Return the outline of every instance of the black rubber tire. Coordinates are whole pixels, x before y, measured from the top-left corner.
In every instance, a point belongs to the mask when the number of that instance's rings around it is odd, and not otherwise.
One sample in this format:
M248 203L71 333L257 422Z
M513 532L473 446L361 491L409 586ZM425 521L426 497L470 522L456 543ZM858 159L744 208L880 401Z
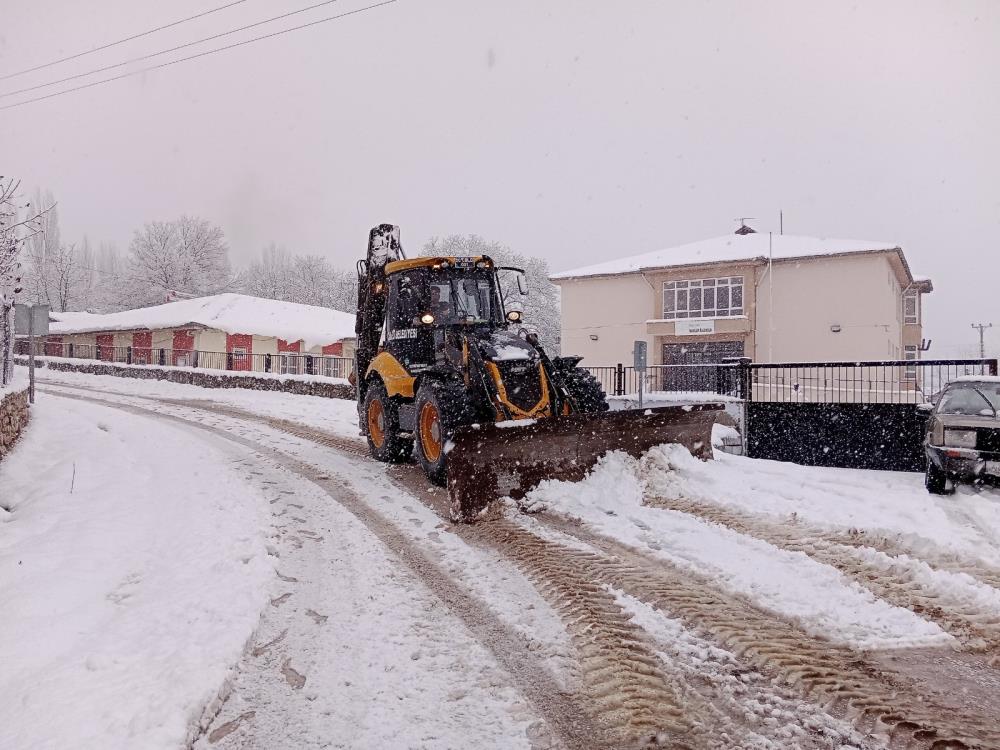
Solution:
M426 475L433 483L443 486L447 485L447 444L453 434L456 423L457 411L465 394L442 383L431 381L421 385L416 395L415 404L415 422L414 431L415 455ZM430 440L432 447L425 446L425 426L423 422L425 408L431 408L436 412L438 421L437 445L439 449L436 453L433 449L434 439Z
M367 419L373 406L377 401L381 408L383 417L382 424L383 440L380 446L373 437L372 431L367 424L365 430L371 455L377 460L390 463L406 462L412 456L414 440L410 437L403 437L400 433L397 408L394 402L388 396L384 385L378 380L368 386L365 397L362 418Z
M954 493L954 487L948 488L948 479L946 473L935 465L932 461L928 460L925 475L925 487L930 494L941 495L948 495Z
M582 413L589 414L598 414L608 411L609 407L604 390L595 376L587 370L578 367L574 367L562 371L564 385Z

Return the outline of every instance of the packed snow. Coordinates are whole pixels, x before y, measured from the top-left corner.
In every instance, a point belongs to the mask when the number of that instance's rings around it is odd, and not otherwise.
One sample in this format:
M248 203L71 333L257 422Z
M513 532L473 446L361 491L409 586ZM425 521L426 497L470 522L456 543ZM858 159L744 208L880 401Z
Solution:
M582 482L545 481L527 495L526 503L579 519L598 532L622 540L696 574L701 574L781 615L800 623L811 634L862 649L939 645L953 642L952 637L933 624L906 610L888 604L832 568L815 561L801 553L781 550L768 543L682 513L646 506L643 499L651 492L671 492L676 481L675 464L701 463L680 446L670 445L652 449L640 460L619 452L608 453Z
M262 491L246 484L231 466L231 453L170 426L158 428L153 442L145 419L98 407L41 395L32 410L32 422L13 451L0 464L0 588L5 596L0 631L0 748L174 748L182 746L207 705L215 698L254 631L274 567L265 545L268 512Z
M770 236L762 232L743 235L731 234L564 271L553 274L552 279L566 279L592 276L634 273L647 269L711 263L758 260L766 261L770 255L776 260L784 260L840 254L899 250L899 243L872 241L809 237L779 234Z
M251 334L281 338L289 342L302 341L305 349L331 344L355 336L355 318L353 314L327 308L255 297L232 293L225 293L108 314L76 312L51 314L50 333L55 335L102 331L125 331L141 329L160 329L199 325L233 334Z

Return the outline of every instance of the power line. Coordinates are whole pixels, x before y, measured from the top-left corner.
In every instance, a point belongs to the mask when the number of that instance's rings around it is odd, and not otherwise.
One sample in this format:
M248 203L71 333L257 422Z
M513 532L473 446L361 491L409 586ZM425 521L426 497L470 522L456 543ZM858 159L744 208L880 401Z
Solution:
M53 66L68 61L104 50L187 22L206 16L242 3L247 0L235 0L235 1L155 28L129 37L105 44L96 48L78 53L30 68L0 76L0 80L5 80Z
M325 0L316 4L257 22L163 50L144 55L117 63L97 68L81 73L59 79L12 91L0 93L0 98L12 96L52 86L86 77L98 73L104 72L191 47L244 31L337 2L340 0Z
M163 68L182 62L188 61L246 45L255 42L279 36L294 31L300 30L360 13L397 2L399 0L384 0L380 2L297 26L264 35L167 62L133 71L50 94L10 104L0 107L1 111L45 100L119 80L136 75Z

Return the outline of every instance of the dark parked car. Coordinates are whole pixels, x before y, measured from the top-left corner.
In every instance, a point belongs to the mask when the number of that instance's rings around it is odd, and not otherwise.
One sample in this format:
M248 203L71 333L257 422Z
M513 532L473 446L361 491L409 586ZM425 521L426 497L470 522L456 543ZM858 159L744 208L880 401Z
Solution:
M941 392L928 420L925 447L927 462L925 484L928 491L935 494L946 494L954 491L954 482L1000 482L1000 377L966 376L951 383Z

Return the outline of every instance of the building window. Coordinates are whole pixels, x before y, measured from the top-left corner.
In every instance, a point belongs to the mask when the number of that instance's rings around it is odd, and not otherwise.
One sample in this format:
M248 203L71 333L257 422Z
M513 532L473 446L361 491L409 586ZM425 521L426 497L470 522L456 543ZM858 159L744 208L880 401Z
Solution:
M917 346L913 345L908 345L904 347L904 359L909 362L916 362L919 358L919 350ZM914 364L905 366L905 379L911 381L916 379L917 366Z
M919 317L919 293L916 291L907 291L903 297L903 309L904 323L909 324L917 324L920 322Z
M743 315L743 276L664 282L663 289L663 319L704 318L729 317Z

